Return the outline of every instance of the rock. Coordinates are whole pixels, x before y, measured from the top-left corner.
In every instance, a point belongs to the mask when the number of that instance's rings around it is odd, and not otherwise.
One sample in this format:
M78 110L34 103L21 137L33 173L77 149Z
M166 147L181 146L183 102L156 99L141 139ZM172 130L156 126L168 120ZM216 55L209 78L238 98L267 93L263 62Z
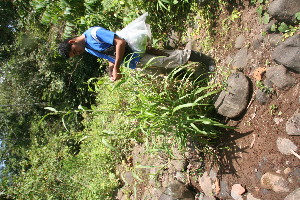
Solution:
M281 65L277 65L277 66L267 68L266 73L266 75L267 79L280 89L287 89L291 87L295 84L296 80L291 76L285 67Z
M188 179L186 174L182 172L176 172L175 179L180 182L186 184L188 183Z
M236 200L240 200L238 199L242 198L242 194L245 193L246 190L239 184L234 184L232 187L231 194L232 198Z
M243 48L245 44L245 40L246 40L244 36L243 35L239 35L241 36L238 36L235 42L235 48L239 49Z
M241 48L235 56L233 60L233 63L232 64L234 68L245 68L247 66L248 60L248 50L247 48L243 48L242 50Z
M299 73L300 73L300 34L295 34L294 36L290 37L285 41L278 45L274 50L272 54L273 59L278 63Z
M221 180L220 184L220 188L221 188L219 196L223 199L226 199L231 198L229 194L229 188L227 182L223 180Z
M161 196L160 196L159 200L174 200L181 199L190 200L194 200L194 196L193 192L187 189L185 185L177 181L173 181L165 190Z
M183 171L186 169L187 164L186 160L172 160L169 167L171 168L175 168L173 169L178 172Z
M300 135L300 113L296 112L298 113L296 113L287 121L286 126L286 131L288 135Z
M246 197L247 200L261 200L256 198L251 194L251 193L248 193Z
M133 185L135 182L135 180L133 176L132 172L127 171L127 173L126 171L123 175L123 180L126 184L131 185Z
M274 0L270 5L268 11L271 16L280 21L284 21L288 22L295 21L295 14L300 11L300 1L298 0Z
M227 82L228 83L227 90L222 91L215 102L214 105L218 113L222 115L230 118L234 118L237 117L242 114L242 113L245 109L247 105L249 96L249 82L245 75L241 72L230 75Z
M228 65L232 63L234 59L233 56L229 55L228 55L225 60L225 63Z
M213 186L212 181L207 172L204 172L203 176L199 178L199 183L201 188L206 196L213 196Z
M159 199L162 195L162 192L160 191L161 190L153 187L149 188L151 189L146 189L142 197L142 199L149 200L155 200Z
M287 196L286 196L284 200L299 200L300 198L300 188L299 188L295 190Z
M298 167L297 167L291 172L290 176L294 178L297 182L297 184L300 184L300 168Z
M261 43L262 43L260 39L256 39L252 42L252 46L254 49L258 49L261 45Z
M278 149L282 154L289 155L291 154L291 151L289 150L297 151L297 146L290 140L286 138L281 138L279 137L276 142Z
M279 34L270 34L268 40L271 46L274 47L278 46L282 41L281 35Z
M284 170L284 174L290 174L292 171L292 169L290 168L285 168Z
M264 92L260 89L259 88L256 92L256 99L260 104L264 105L269 102L271 98L270 99L270 95L265 92Z
M263 175L260 182L261 182L261 184L262 188L269 189L270 189L276 192L289 192L288 183L281 175L273 173L268 172Z

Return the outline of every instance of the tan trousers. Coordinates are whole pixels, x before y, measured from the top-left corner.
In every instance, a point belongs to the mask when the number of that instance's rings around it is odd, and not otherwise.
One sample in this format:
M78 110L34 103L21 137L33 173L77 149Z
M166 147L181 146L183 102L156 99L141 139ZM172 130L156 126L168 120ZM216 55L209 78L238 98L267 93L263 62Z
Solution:
M168 68L176 68L176 67L187 63L191 54L191 50L163 50L170 55L168 57L164 56L159 56L148 54L146 54L143 56L138 64L138 67L141 68L145 66L150 66Z

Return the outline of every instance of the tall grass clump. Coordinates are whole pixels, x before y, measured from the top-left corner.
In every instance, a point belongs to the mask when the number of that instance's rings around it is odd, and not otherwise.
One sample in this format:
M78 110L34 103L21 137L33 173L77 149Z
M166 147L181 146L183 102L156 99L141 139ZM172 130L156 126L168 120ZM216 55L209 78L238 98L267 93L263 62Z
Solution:
M128 146L132 141L143 142L151 149L162 150L168 151L173 144L184 149L189 140L197 141L197 143L208 146L219 136L221 128L227 127L214 119L214 109L212 103L212 97L221 90L218 84L210 85L207 79L201 79L195 78L191 69L187 66L178 68L165 77L144 73L144 71L126 71L124 79L115 84L109 83L102 80L97 82L95 86L98 97L98 104L97 109L101 110L105 109L109 106L115 106L110 109L111 120L105 126L104 133L112 133L108 138L116 138L115 144ZM127 149L118 147L120 149Z

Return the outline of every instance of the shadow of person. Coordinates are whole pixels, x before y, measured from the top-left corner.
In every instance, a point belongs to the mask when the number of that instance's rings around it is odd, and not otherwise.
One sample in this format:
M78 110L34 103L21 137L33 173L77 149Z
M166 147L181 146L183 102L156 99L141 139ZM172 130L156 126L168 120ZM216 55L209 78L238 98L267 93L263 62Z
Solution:
M235 167L234 163L237 163L239 165L238 161L241 156L243 153L247 153L246 149L251 148L248 146L244 147L240 147L236 145L236 140L248 136L254 131L250 131L245 133L241 133L235 130L229 129L231 130L226 130L223 135L219 137L218 141L215 145L215 151L211 161L212 165L217 166L218 166L219 170L218 174L222 177L222 175L229 174L233 175L238 177L237 171Z

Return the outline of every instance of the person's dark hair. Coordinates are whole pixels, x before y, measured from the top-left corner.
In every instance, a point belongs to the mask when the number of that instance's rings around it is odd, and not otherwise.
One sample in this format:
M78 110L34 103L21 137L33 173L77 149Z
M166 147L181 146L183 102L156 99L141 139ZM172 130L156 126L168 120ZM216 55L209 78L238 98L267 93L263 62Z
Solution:
M72 44L69 43L69 40L73 39L73 36L72 38L68 38L64 40L64 41L59 44L58 50L61 55L65 58L68 59L69 57L69 52L70 54Z

